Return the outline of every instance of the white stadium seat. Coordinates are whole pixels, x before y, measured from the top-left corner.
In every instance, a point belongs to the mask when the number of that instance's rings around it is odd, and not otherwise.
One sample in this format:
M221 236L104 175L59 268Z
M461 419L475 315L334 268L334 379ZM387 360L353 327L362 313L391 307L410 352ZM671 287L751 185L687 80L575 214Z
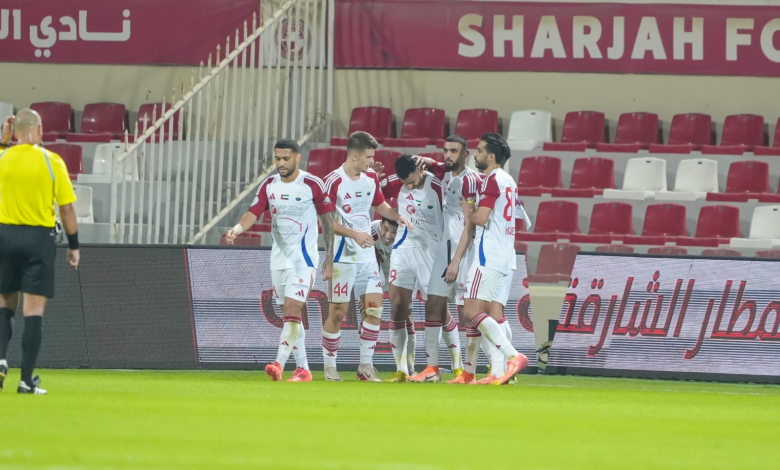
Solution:
M83 183L105 183L111 181L111 168L113 167L115 158L122 154L125 147L124 143L110 143L106 144L101 144L96 147L91 174L80 174L78 178L78 182ZM125 169L125 175L128 181L138 181L138 172L137 167L133 168L132 161L126 160L124 165Z
M14 107L12 103L9 103L0 101L0 122L4 122L7 117L14 114Z
M93 199L92 188L88 186L78 185L73 185L77 200L73 205L76 212L77 220L78 223L94 223Z
M675 178L675 185L673 191L660 191L655 193L655 200L693 201L706 198L708 192L718 193L718 166L717 161L709 159L689 159L680 161Z
M603 195L604 199L624 199L641 200L653 197L658 191L667 191L666 166L666 160L652 157L638 158L630 159L627 164L624 176L623 187L621 190L611 189L605 189Z
M780 205L758 206L753 213L750 228L749 238L732 238L729 246L739 248L771 248L780 244Z
M531 110L513 112L510 120L509 129L507 136L507 143L511 149L522 150L530 150L541 147L546 142L551 142L552 138L551 113L545 111Z

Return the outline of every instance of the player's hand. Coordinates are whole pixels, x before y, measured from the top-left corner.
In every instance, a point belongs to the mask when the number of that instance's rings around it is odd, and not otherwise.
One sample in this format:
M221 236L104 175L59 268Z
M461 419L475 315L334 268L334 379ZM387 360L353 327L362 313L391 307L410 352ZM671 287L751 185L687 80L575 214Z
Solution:
M357 230L353 238L362 248L374 247L375 243L372 236L363 232L357 232Z
M229 245L233 245L235 240L239 234L236 230L232 229L227 232L226 237L226 243Z
M77 248L76 250L67 249L66 256L66 261L68 266L74 268L78 268L79 263L80 259L80 252Z
M410 230L414 230L414 226L408 219L403 216L399 215L397 221L398 225L407 227Z
M333 263L332 261L327 261L323 263L323 267L322 274L323 281L328 281L332 279L334 274Z
M467 215L473 212L474 212L474 202L473 198L461 198L461 208L465 216L466 215Z
M12 137L12 129L15 122L15 117L12 115L6 118L2 126L2 135L0 138L0 143L6 144L11 141Z
M435 162L432 158L424 157L416 155L414 158L415 159L417 164L417 168L421 171L425 171L431 167Z
M444 279L446 283L450 283L454 282L457 278L459 272L459 268L460 260L452 260L448 266L444 275Z
M378 180L382 181L382 180L386 178L385 169L384 164L380 162L376 161L372 164L372 168L375 172L377 174Z

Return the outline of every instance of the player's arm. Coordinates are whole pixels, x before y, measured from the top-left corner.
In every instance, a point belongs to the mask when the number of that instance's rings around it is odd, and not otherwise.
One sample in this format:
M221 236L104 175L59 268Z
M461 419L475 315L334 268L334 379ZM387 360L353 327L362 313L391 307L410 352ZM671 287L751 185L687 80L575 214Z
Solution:
M228 231L226 235L226 242L230 245L232 245L237 237L242 233L254 225L258 218L259 217L250 211L247 211L241 218L238 223L238 224Z
M333 228L335 234L344 237L350 238L354 240L362 247L374 246L374 241L371 235L344 226L334 219L333 219L331 225Z
M476 227L470 220L466 219L465 224L465 228L462 233L457 248L445 273L444 280L448 283L454 282L456 280L459 270L461 260L472 243Z
M333 264L334 254L333 250L334 244L334 229L333 212L327 212L329 213L320 214L319 217L320 223L323 230L323 235L326 253L323 265L323 280L331 280L333 273Z
M375 207L375 209L381 216L390 220L396 221L399 226L406 226L409 230L413 230L414 228L413 224L406 219L406 218L402 216L385 201Z
M502 195L495 178L490 178L484 185L484 191L480 193L479 207L475 210L475 199L471 198L461 198L461 205L465 218L475 225L484 226L488 223L492 211L498 199Z

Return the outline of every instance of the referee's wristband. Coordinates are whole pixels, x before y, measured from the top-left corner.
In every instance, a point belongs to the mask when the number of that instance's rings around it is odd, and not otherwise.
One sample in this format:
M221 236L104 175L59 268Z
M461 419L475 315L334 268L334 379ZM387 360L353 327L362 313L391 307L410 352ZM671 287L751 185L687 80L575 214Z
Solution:
M78 250L79 248L78 232L73 233L75 234L65 234L67 235L68 243L68 248L72 250Z

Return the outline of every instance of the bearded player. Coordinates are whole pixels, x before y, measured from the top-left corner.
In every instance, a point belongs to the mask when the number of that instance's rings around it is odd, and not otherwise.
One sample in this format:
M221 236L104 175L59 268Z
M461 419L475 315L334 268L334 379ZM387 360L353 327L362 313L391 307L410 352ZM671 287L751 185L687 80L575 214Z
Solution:
M226 234L227 244L233 244L237 236L252 226L266 209L272 213L272 248L270 261L273 290L277 304L282 306L284 323L276 360L265 368L266 372L273 381L280 381L287 360L294 346L302 356L290 382L307 382L313 380L305 358L304 331L301 325L302 311L314 280L314 276L319 262L317 216L323 229L326 256L323 266L323 280L330 280L333 272L333 203L326 193L324 183L317 177L299 169L301 156L297 141L283 138L274 145L274 159L278 174L270 176L262 182L252 203L237 225Z
M353 289L365 307L365 316L360 329L360 361L357 371L357 378L362 381L381 382L373 365L373 356L380 329L383 304L383 285L374 249L374 240L371 234L371 218L370 211L372 207L383 217L405 227L408 223L385 200L377 175L372 168L374 162L373 158L379 143L367 132L355 132L348 137L347 158L343 165L326 176L325 181L327 194L334 202L337 214L333 222L335 236L334 274L329 289L329 314L323 326L323 349L325 380L341 381L336 365L340 334L340 326L349 309Z

